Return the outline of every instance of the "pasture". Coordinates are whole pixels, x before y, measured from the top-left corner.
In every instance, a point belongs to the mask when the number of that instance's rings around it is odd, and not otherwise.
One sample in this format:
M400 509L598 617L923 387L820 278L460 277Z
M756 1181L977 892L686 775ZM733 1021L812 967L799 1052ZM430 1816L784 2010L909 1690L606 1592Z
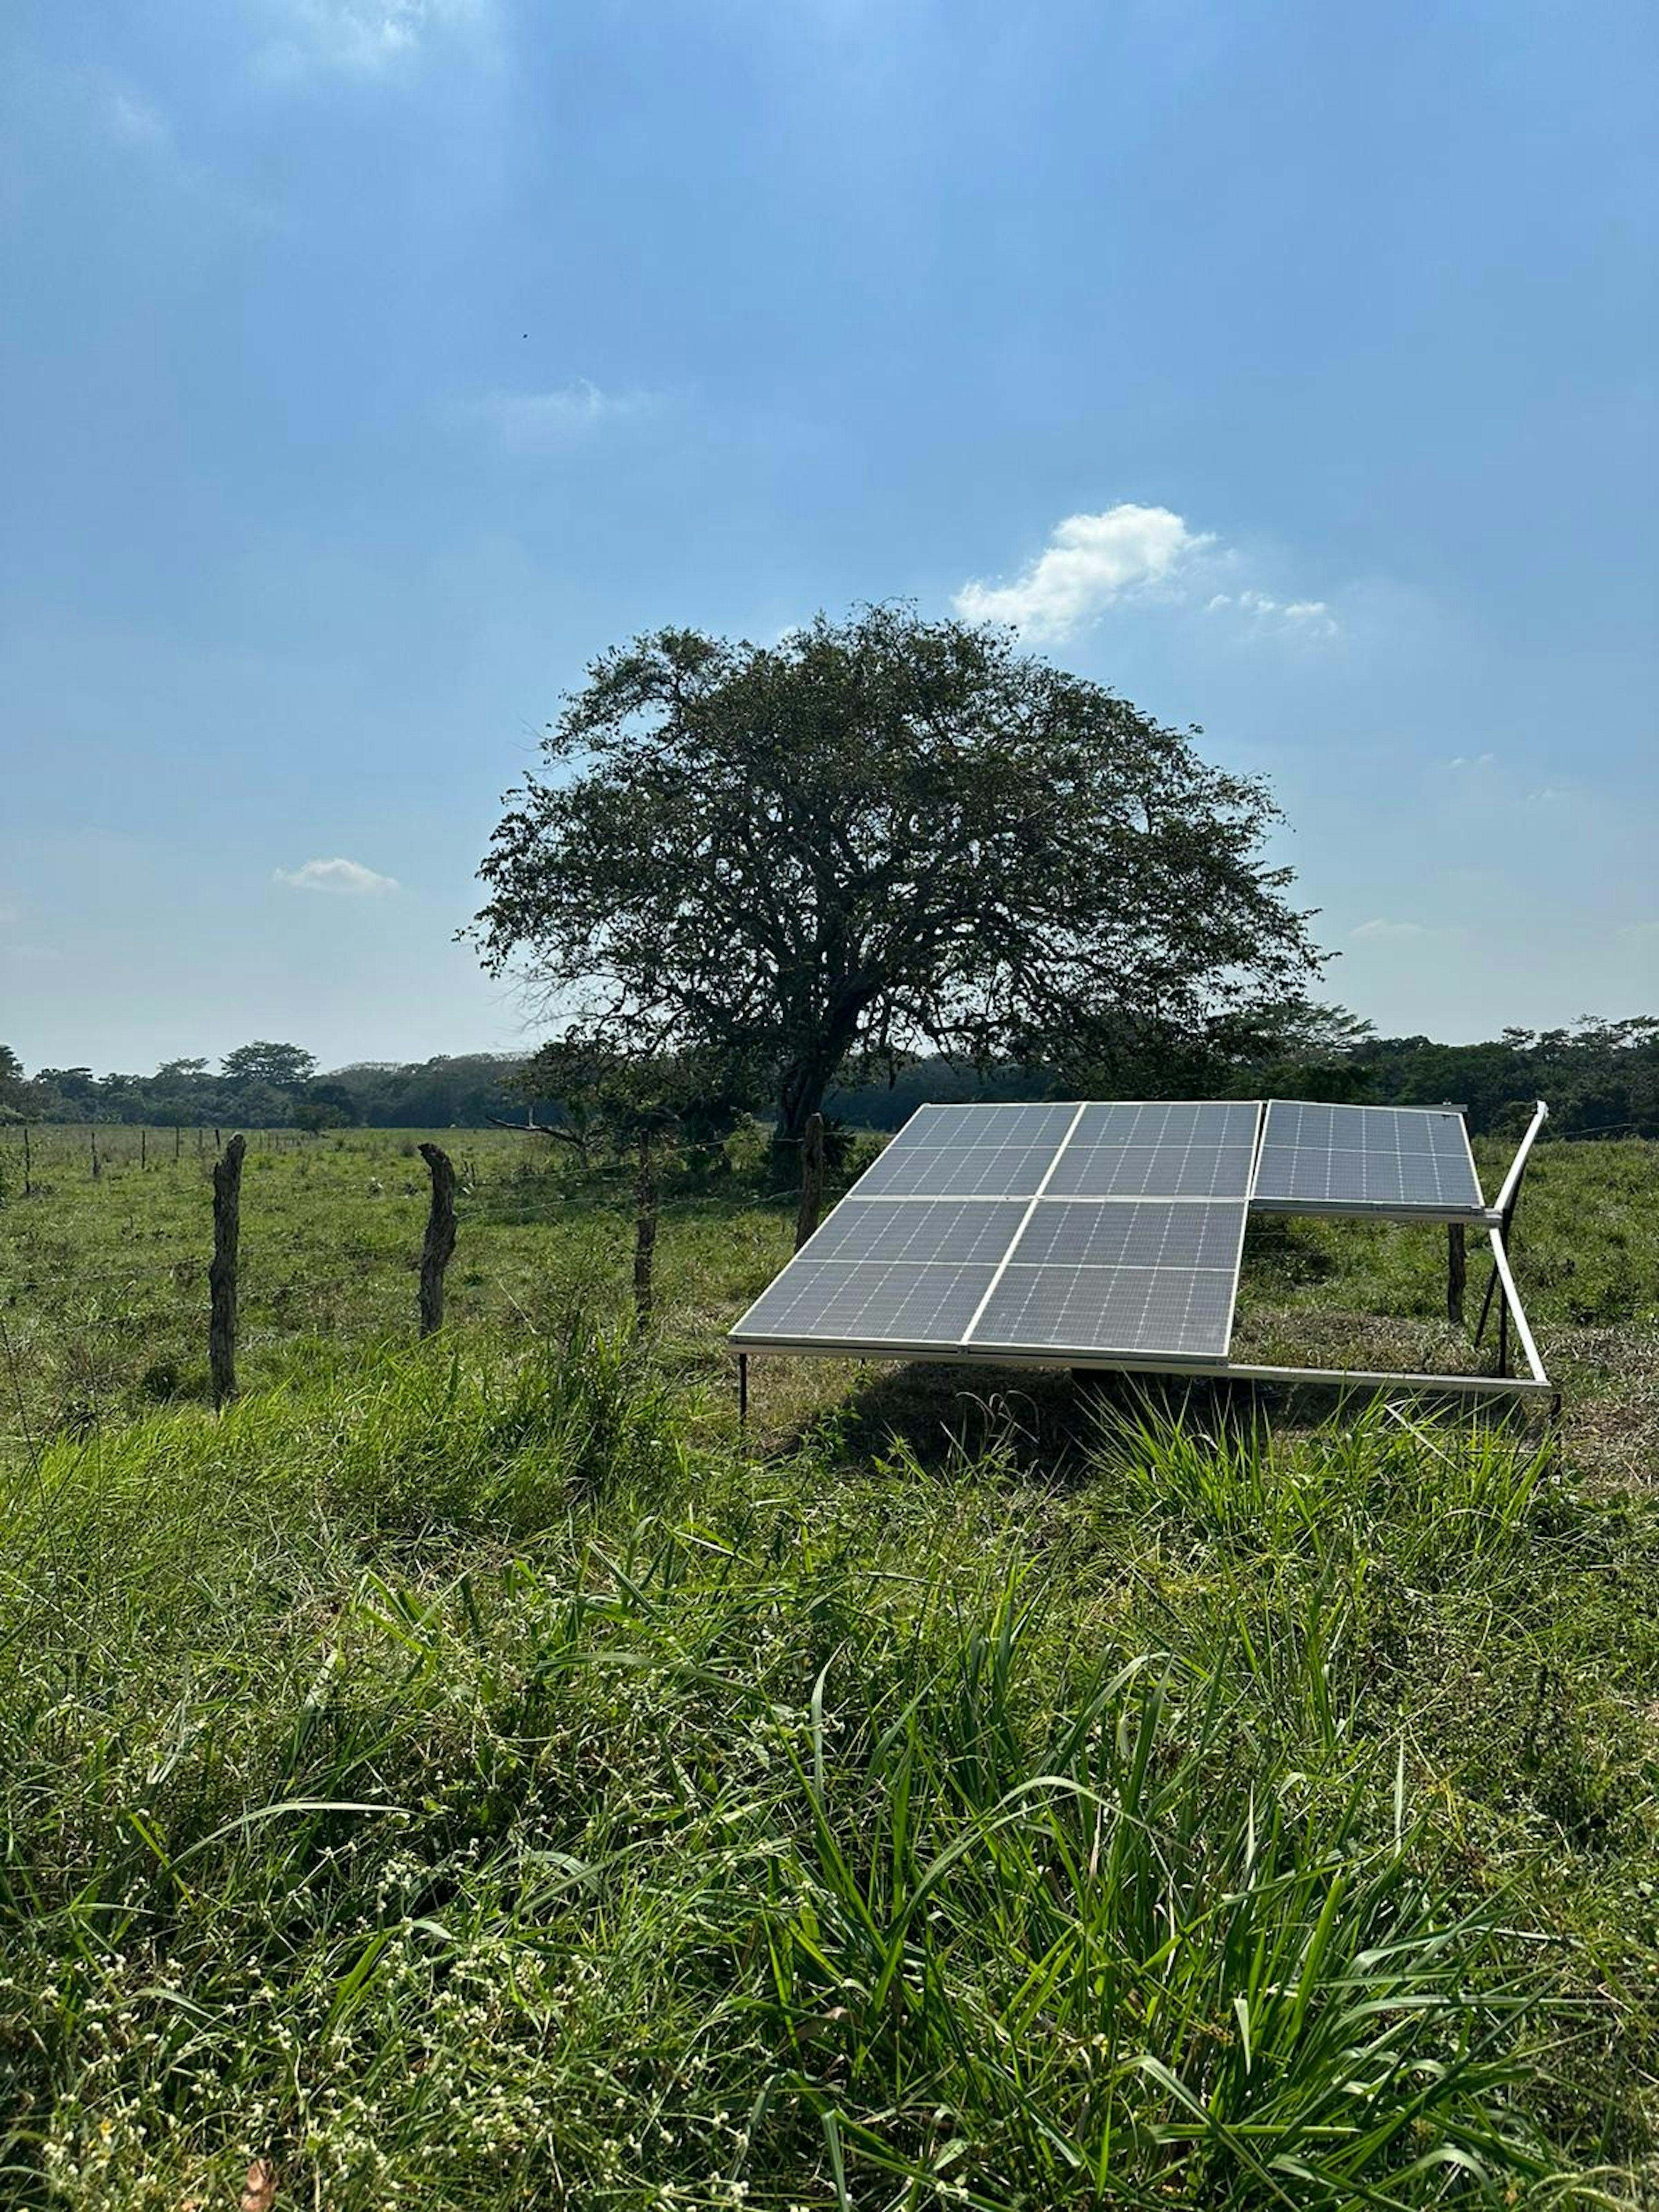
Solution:
M762 1361L741 1434L722 1331L787 1255L794 1204L758 1149L697 1156L665 1179L652 1336L629 1330L630 1178L500 1132L438 1132L460 1170L459 1233L443 1335L415 1343L415 1273L428 1189L415 1132L251 1139L243 1198L241 1399L217 1419L206 1408L207 1162L186 1133L106 1130L95 1181L82 1130L35 1133L27 1198L14 1133L0 1133L0 2200L30 2206L548 2206L974 2207L1659 2203L1659 1166L1650 1145L1544 1146L1529 1170L1514 1240L1522 1295L1567 1405L1561 1433L1426 1407L1157 1398L1008 1371ZM1443 1231L1299 1220L1251 1229L1238 1351L1261 1360L1454 1368L1473 1355L1444 1317Z

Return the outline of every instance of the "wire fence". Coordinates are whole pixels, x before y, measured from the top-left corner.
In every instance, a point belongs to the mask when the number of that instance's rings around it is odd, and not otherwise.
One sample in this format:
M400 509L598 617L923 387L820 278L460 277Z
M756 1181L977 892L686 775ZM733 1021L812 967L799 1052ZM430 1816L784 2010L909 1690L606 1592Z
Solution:
M128 1210L116 1219L109 1182L89 1179L90 1132L103 1125L54 1124L47 1144L31 1132L31 1161L41 1200L69 1196L48 1186L66 1164L88 1169L60 1231L53 1206L0 1206L0 1316L20 1374L12 1395L28 1394L32 1369L74 1367L76 1345L126 1346L128 1383L153 1371L160 1391L170 1368L204 1356L211 1237L206 1205L146 1224L124 1171L145 1166L159 1190L177 1166L199 1190L215 1157L194 1143L196 1131L148 1133L165 1140L144 1146L131 1125L119 1125L122 1144L103 1159ZM244 1194L252 1218L240 1247L244 1341L254 1350L320 1336L349 1343L414 1331L421 1250L419 1213L409 1202L428 1199L426 1170L414 1160L420 1132L356 1130L314 1135L287 1131L250 1133L248 1160L283 1153L332 1169L301 1195L298 1180L277 1178L294 1225L279 1233L261 1226L258 1179ZM526 1314L550 1289L550 1251L511 1241L521 1231L599 1233L580 1263L590 1279L611 1271L618 1302L627 1298L626 1236L643 1209L638 1159L617 1156L575 1166L573 1146L559 1146L526 1161L510 1131L444 1132L459 1156L458 1279L473 1319ZM739 1176L713 1187L694 1177L649 1198L650 1218L671 1227L732 1215L735 1201L757 1212L799 1203L801 1182L764 1176L764 1162L808 1140L754 1133ZM663 1155L690 1165L734 1152L729 1137L665 1143ZM1555 1136L1555 1145L1588 1144L1640 1126L1626 1119ZM21 1155L21 1133L0 1130L0 1162L11 1169ZM112 1264L106 1249L112 1234L139 1247ZM105 1246L76 1265L76 1241ZM19 1235L40 1231L40 1249L27 1249ZM5 1186L15 1200L21 1182L9 1174ZM109 1370L112 1395L123 1381Z
M0 1130L0 1197L34 1202L0 1204L0 1308L13 1418L0 1413L0 1446L82 1431L112 1407L199 1401L223 1396L215 1358L210 1271L222 1200L214 1170L230 1157L187 1132L151 1133L58 1124L43 1142L39 1131ZM287 1352L314 1340L342 1345L413 1339L428 1323L427 1267L438 1182L437 1161L417 1159L419 1133L371 1131L318 1136L253 1131L240 1155L233 1242L233 1344L265 1378ZM764 1155L751 1143L744 1176L710 1191L705 1164L733 1149L725 1139L682 1140L665 1149L690 1170L689 1182L659 1196L655 1175L642 1182L638 1157L575 1162L566 1147L524 1150L512 1133L444 1133L454 1147L459 1320L513 1333L546 1328L562 1299L627 1310L629 1233L635 1248L631 1290L638 1323L648 1321L656 1223L701 1221L730 1210L736 1190L753 1209L796 1204L800 1193L754 1172ZM272 1182L258 1172L275 1155L288 1155ZM113 1260L108 1246L122 1239L137 1248Z

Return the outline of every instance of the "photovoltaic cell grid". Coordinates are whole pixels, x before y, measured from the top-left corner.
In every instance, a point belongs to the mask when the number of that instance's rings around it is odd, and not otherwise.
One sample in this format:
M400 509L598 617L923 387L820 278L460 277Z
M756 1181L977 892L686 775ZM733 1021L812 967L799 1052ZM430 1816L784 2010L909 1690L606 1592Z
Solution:
M952 1263L810 1261L798 1256L738 1325L737 1339L817 1340L854 1345L958 1347L996 1274L996 1263L978 1267Z
M1215 1360L1227 1351L1259 1109L1255 1103L929 1106L919 1110L815 1236L732 1330L738 1344L787 1341L869 1347L1000 1350Z
M1275 1101L1268 1106L1252 1199L1261 1211L1386 1213L1434 1218L1479 1218L1485 1209L1462 1115L1452 1110L1321 1104Z
M1030 1267L1013 1262L1006 1267L966 1342L992 1349L1212 1360L1224 1358L1230 1340L1235 1292L1235 1271L1165 1267ZM1243 1218L1243 1206L1226 1210Z
M1047 1196L1243 1199L1249 1191L1260 1109L1254 1101L1206 1103L1097 1104L1085 1108L1046 1187Z
M1212 1360L1224 1358L1228 1347L1246 1210L1242 1199L1214 1201L1039 1201L969 1335L969 1344L1009 1350L1035 1349Z
M1077 1113L1077 1107L1019 1104L1005 1106L924 1106L913 1115L855 1187L858 1196L938 1197L1030 1198L1036 1191Z

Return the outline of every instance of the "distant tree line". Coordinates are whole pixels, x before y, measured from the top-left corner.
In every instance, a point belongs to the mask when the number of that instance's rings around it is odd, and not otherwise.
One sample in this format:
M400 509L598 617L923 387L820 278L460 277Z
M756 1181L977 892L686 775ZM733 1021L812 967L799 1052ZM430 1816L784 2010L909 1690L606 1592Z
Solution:
M1464 1105L1474 1133L1515 1133L1539 1096L1551 1102L1551 1135L1659 1138L1659 1018L1584 1018L1567 1028L1535 1031L1511 1027L1491 1042L1449 1046L1422 1036L1386 1039L1342 1011L1293 1000L1267 1021L1257 1015L1229 1036L1211 1027L1183 1048L1164 1031L1139 1036L1126 1026L1080 1079L1030 1061L975 1065L938 1056L908 1057L875 1079L831 1085L823 1100L828 1116L850 1129L892 1130L920 1104L1067 1095L1298 1097L1356 1103ZM15 1050L0 1045L0 1121L328 1129L352 1125L435 1129L531 1121L583 1140L665 1120L692 1137L714 1138L769 1103L685 1057L632 1057L556 1042L535 1054L442 1054L419 1063L359 1062L321 1073L315 1056L297 1045L259 1041L226 1054L215 1072L205 1059L168 1060L152 1074L94 1074L88 1067L25 1069Z
M1206 1040L1203 1048L1171 1061L1166 1054L1138 1057L1131 1048L1074 1095L1166 1097L1283 1097L1373 1104L1460 1104L1474 1134L1517 1134L1540 1097L1550 1103L1549 1135L1659 1138L1659 1018L1583 1018L1569 1027L1537 1031L1510 1027L1492 1042L1449 1046L1423 1036L1380 1038L1369 1024L1332 1008L1293 1009L1281 1034L1228 1051ZM1040 1067L1001 1066L984 1075L936 1060L922 1060L898 1072L890 1087L832 1091L827 1103L836 1117L851 1127L897 1128L921 1103L1052 1096L1055 1085Z
M422 1127L483 1125L492 1116L523 1118L523 1101L507 1086L524 1060L524 1054L441 1055L421 1064L362 1063L321 1073L314 1054L291 1043L258 1041L224 1055L216 1071L205 1057L165 1060L153 1073L94 1073L90 1066L41 1067L27 1074L15 1050L0 1045L0 1121L143 1123L154 1127L296 1127L313 1131L357 1125Z

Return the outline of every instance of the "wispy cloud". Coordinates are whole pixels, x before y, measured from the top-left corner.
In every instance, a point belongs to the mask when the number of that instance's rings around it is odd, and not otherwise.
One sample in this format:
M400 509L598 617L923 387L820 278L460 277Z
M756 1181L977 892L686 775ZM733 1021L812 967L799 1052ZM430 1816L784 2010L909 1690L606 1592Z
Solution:
M1236 593L1217 592L1206 602L1206 613L1218 613L1232 609L1255 630L1274 629L1314 637L1332 637L1338 634L1339 625L1325 600L1281 601L1258 589L1247 588Z
M292 890L350 896L361 896L388 892L398 888L396 879L345 858L309 860L295 870L276 869L273 879Z
M124 144L141 151L167 152L172 149L173 134L167 117L152 100L130 86L112 82L106 86L101 106L104 122L111 136Z
M1356 926L1349 933L1352 939L1365 941L1420 938L1434 934L1428 926L1411 921L1402 921L1376 917Z
M1009 584L993 584L970 579L955 596L954 605L966 619L1011 623L1032 639L1054 641L1070 636L1125 596L1166 583L1200 550L1214 542L1211 534L1192 532L1182 517L1166 507L1122 503L1097 514L1076 514L1056 525L1047 547Z
M610 428L647 418L661 409L661 395L644 390L608 393L584 378L564 386L531 392L498 391L457 402L451 411L458 423L482 433L507 451L523 455L565 450Z
M1474 756L1461 755L1451 757L1446 764L1449 769L1454 770L1486 768L1495 764L1498 757L1494 750L1486 750Z
M260 59L271 74L294 76L322 70L367 77L379 76L410 61L434 38L476 35L489 27L489 0L268 0L267 14L275 18L272 36Z
M1231 615L1243 635L1324 639L1337 635L1340 625L1326 600L1281 599L1237 579L1249 567L1244 556L1223 546L1215 532L1200 529L1170 507L1121 503L1098 513L1073 514L1056 525L1045 548L1010 581L969 580L954 596L953 605L964 618L1010 623L1032 640L1054 641L1075 635L1113 607L1127 603L1200 606L1206 616Z

